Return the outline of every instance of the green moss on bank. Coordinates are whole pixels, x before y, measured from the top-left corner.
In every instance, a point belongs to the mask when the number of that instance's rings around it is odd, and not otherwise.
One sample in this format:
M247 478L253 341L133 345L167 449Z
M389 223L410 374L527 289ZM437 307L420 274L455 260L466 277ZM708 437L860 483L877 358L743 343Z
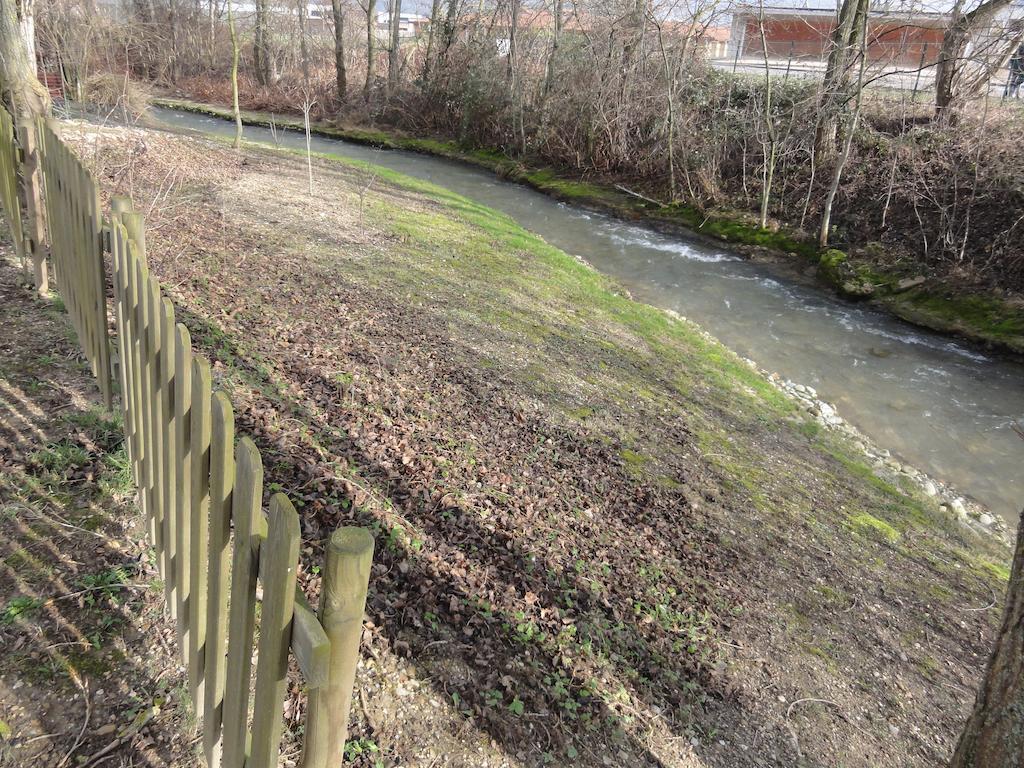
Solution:
M911 322L940 331L954 333L981 340L993 346L1003 347L1020 354L1024 354L1024 308L1014 306L996 297L977 295L945 295L922 290L913 290L886 298L885 303L899 316Z

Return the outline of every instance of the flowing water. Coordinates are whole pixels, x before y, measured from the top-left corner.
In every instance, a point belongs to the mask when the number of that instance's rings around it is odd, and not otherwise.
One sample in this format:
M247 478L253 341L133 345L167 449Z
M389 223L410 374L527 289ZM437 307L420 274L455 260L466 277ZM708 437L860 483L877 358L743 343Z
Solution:
M1024 416L1024 367L978 351L965 344L914 327L864 306L848 303L775 274L769 266L753 264L722 248L663 234L556 201L527 187L499 180L493 174L450 161L407 152L378 150L331 139L312 137L312 149L367 160L437 184L503 212L563 250L580 256L596 268L624 283L637 299L680 313L699 323L736 352L791 380L815 387L822 399L836 404L841 415L905 462L953 485L1016 525L1017 513L1024 504L1024 446L1009 426ZM234 125L218 119L160 108L156 116L171 126L224 135L233 134ZM278 143L304 149L304 135L278 131ZM272 142L271 131L247 126L245 136L250 140Z

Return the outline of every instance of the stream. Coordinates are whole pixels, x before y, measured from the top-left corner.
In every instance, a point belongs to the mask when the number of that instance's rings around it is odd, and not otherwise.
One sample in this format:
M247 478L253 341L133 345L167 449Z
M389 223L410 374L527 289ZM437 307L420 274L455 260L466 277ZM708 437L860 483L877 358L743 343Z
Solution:
M563 203L521 185L500 180L490 172L438 158L401 151L385 151L313 135L312 149L369 161L439 185L510 215L522 226L623 283L638 300L677 312L696 322L741 355L786 378L815 388L820 398L836 405L841 416L903 461L954 487L1004 517L1012 530L1024 500L1024 445L1009 426L1024 416L1024 366L975 350L970 345L914 327L866 306L853 304L782 276L769 265L751 263L725 248L655 231ZM215 118L158 107L153 114L170 127L233 136L234 124ZM278 130L277 142L292 147L305 148L304 135ZM273 143L271 130L246 126L245 139Z

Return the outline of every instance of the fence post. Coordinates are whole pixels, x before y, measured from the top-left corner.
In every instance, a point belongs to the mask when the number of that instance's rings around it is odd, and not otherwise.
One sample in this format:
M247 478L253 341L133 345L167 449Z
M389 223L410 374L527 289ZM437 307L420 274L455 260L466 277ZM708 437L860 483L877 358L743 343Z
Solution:
M28 227L26 249L31 255L36 290L39 295L47 295L49 290L45 245L45 228L40 190L40 174L38 149L36 141L36 127L33 121L19 124L17 129L22 152L23 183Z
M302 766L306 768L322 768L342 765L362 628L362 623L374 546L372 534L364 528L344 527L333 532L328 545L319 606L320 620L331 644L330 668L328 684L310 692Z

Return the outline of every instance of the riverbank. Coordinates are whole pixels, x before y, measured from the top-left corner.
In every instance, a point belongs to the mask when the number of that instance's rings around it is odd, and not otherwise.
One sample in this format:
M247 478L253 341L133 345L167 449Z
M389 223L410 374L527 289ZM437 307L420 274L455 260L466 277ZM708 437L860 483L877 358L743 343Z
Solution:
M705 212L681 205L666 206L615 185L569 178L550 169L533 167L495 152L463 148L451 140L413 137L385 128L353 127L314 121L311 133L384 149L397 149L433 155L486 169L507 180L522 183L562 201L577 204L651 226L662 231L695 234L715 243L728 243L732 249L753 259L779 262L800 273L813 275L819 282L844 297L874 304L910 323L942 333L953 335L981 346L1020 357L1024 355L1024 299L961 290L956 284L924 278L911 264L898 273L879 267L879 243L868 243L847 253L836 249L819 250L817 244L794 232L761 229L750 215L726 211ZM229 108L180 98L156 98L153 104L224 119L232 119ZM304 131L302 118L242 110L243 124Z
M631 300L622 288L493 210L444 189L376 166L325 155L314 155L312 195L304 156L249 144L237 153L221 142L143 130L67 128L109 194L129 193L147 216L148 259L234 403L239 426L255 437L277 484L300 502L306 563L319 563L324 533L345 520L375 528L378 542L352 736L358 764L534 765L557 764L697 766L831 765L926 766L945 761L971 704L999 617L1008 553L997 541L967 531L911 483L880 477L848 436L823 428L767 379L693 325ZM317 577L304 568L300 580L316 599Z

